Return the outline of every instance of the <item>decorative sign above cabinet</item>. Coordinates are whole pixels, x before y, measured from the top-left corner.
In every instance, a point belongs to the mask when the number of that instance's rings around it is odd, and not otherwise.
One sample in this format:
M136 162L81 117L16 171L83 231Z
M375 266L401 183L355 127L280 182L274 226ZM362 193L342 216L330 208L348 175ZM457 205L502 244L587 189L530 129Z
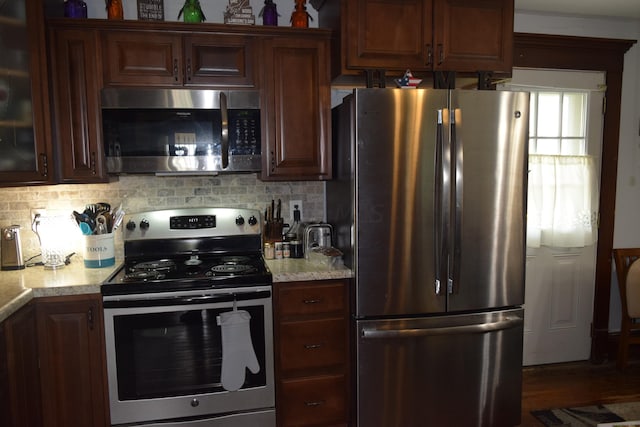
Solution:
M159 21L164 21L164 5L163 0L137 0L138 20Z

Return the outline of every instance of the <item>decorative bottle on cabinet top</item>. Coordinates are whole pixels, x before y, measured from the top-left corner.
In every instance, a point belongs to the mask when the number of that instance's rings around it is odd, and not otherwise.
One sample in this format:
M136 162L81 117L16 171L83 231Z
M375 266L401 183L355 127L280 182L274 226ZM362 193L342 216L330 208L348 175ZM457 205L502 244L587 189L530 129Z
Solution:
M123 20L123 9L122 0L106 0L107 18L113 20Z
M87 18L87 7L86 3L82 0L67 0L64 5L64 16L71 18Z
M264 6L261 11L259 15L263 18L263 25L268 26L278 26L278 17L279 15L277 11L277 7L275 3L271 0L264 0Z
M309 13L307 12L305 4L307 0L295 0L295 9L291 17L291 21L292 27L301 28L308 28L308 24L310 17Z

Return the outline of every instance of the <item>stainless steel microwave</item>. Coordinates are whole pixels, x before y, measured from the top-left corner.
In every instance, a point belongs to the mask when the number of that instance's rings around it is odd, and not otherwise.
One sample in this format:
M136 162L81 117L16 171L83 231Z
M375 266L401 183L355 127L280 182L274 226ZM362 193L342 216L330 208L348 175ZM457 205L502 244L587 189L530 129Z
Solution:
M187 174L215 174L223 172L256 172L261 170L261 152L260 99L258 91L246 90L215 90L116 88L102 89L102 119L105 155L108 173L121 174L154 174L158 175Z

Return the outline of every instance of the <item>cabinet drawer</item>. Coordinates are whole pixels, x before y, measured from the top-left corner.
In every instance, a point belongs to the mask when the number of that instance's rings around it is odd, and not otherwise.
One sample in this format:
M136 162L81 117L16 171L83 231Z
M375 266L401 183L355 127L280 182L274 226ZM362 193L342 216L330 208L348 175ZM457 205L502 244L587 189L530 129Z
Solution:
M283 323L280 327L280 364L283 372L340 365L344 364L346 360L345 348L346 332L344 319L338 319Z
M310 379L291 380L281 381L283 400L279 403L281 407L279 425L284 426L312 426L338 424L347 420L347 406L345 392L345 376L327 376Z
M344 312L346 308L344 292L344 283L339 282L337 283L313 284L307 286L303 285L288 286L284 285L279 290L279 300L278 309L281 317L301 315L309 315L336 312Z

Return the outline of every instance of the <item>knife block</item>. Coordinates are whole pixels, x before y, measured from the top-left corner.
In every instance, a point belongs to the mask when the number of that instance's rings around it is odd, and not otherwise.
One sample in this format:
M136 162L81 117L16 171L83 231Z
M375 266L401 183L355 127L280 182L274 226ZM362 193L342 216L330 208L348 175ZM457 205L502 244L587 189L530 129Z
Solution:
M264 232L264 242L278 242L282 241L282 233L284 224L282 218L274 220L270 220L265 223Z

